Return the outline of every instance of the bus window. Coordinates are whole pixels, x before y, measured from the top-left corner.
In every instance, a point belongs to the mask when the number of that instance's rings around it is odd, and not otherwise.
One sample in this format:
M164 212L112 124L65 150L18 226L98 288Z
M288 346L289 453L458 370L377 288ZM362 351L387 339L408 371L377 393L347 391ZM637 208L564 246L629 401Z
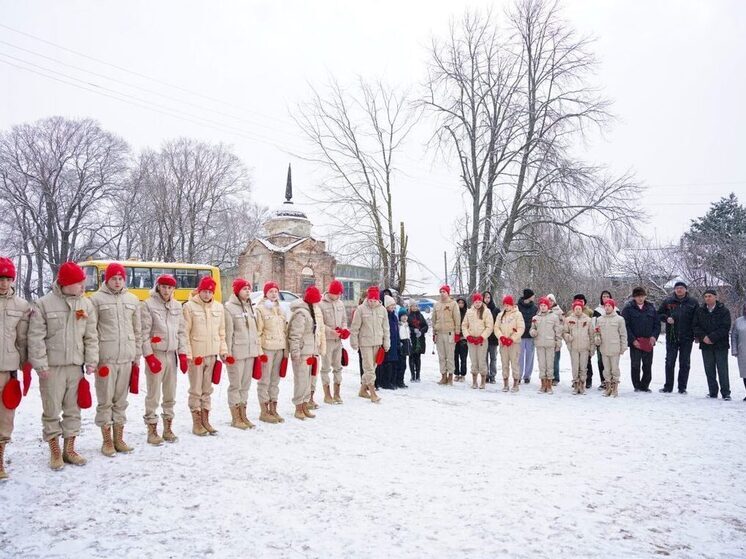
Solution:
M151 272L151 268L137 267L127 267L128 274L127 283L127 288L138 289L149 289L153 287L153 281Z
M152 271L153 277L153 281L156 281L159 276L163 275L170 275L176 277L175 270L172 268L153 268Z
M85 266L84 269L86 277L85 280L85 291L97 291L99 286L98 279L98 269L94 266Z
M201 278L203 277L212 275L210 269L175 269L175 276L177 280L178 287L184 289L196 289Z

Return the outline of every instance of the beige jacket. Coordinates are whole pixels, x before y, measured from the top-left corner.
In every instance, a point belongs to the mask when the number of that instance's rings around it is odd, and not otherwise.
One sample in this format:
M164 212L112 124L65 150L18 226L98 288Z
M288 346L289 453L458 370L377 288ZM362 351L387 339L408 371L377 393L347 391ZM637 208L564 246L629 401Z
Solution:
M186 353L188 359L207 356L224 355L228 353L226 343L224 309L223 305L213 300L209 303L204 303L196 293L183 306L183 313L185 321Z
M477 310L473 307L469 308L466 313L462 325L462 332L464 337L472 336L476 337L481 336L486 343L493 330L494 323L490 309L483 305L482 308L483 312L480 320Z
M603 355L611 356L620 355L626 351L628 343L626 326L624 318L615 312L610 315L603 315L596 318L595 323L595 327L599 330L594 335L596 345L599 346L599 352Z
M361 348L383 346L384 350L388 352L390 348L390 328L387 312L380 302L376 302L375 306L371 308L366 300L359 306L355 310L350 330L351 333L350 338L351 347L356 351Z
M339 339L334 328L347 329L347 319L344 304L340 298L333 302L328 296L328 294L324 294L320 306L323 316L325 327L325 332L327 340L335 340Z
M93 304L88 298L81 296L68 296L63 294L59 286L55 281L52 291L37 301L31 314L29 325L28 347L29 359L36 371L46 371L53 367L76 365L84 365L96 366L99 362L99 353L96 312Z
M303 355L322 355L326 353L326 337L324 331L324 322L322 313L318 305L313 305L313 317L309 308L309 304L299 298L290 305L292 314L288 324L288 344L291 357Z
M594 327L593 320L583 313L579 318L573 314L565 318L563 329L563 337L567 345L571 350L582 352L587 351L592 353L595 352L595 345L593 339Z
M234 293L225 304L225 321L226 343L229 352L237 361L260 355L260 349L256 318L251 301L242 303Z
M561 349L562 340L561 336L562 332L562 326L560 316L551 310L545 313L538 313L532 320L532 324L530 328L530 333L531 337L535 338L535 345L539 348L554 348L556 351Z
M257 323L257 328L261 349L270 351L287 350L287 321L285 315L278 302L272 302L266 298L262 298L259 303L255 306L255 311Z
M458 303L454 300L450 300L445 303L439 301L435 303L432 315L433 334L454 334L461 333L461 318Z
M494 333L498 339L503 336L510 338L515 343L519 343L522 336L525 331L525 322L522 314L517 307L513 306L512 310L502 310L497 316L495 320Z
M152 355L154 351L165 352L175 352L179 354L186 354L186 346L185 323L182 306L174 297L167 304L153 288L150 298L141 303L140 310L142 334L142 355ZM151 341L154 336L160 338L161 342L154 344Z
M31 308L28 302L21 298L16 296L12 287L5 296L0 296L0 328L2 333L0 339L0 371L16 371L28 360L28 337L29 317Z
M136 296L130 293L125 289L118 293L112 292L105 283L97 292L92 295L91 300L96 310L99 347L99 363L104 364L134 362L140 360L142 345L142 337L139 307L140 303Z

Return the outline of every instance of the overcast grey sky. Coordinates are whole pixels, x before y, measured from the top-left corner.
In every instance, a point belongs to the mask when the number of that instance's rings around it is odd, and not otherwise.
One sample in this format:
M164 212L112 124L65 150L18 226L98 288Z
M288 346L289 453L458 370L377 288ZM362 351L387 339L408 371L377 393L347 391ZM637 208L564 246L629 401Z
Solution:
M506 2L464 2L455 0L351 2L341 1L24 1L0 0L0 83L5 84L0 105L0 128L53 115L94 118L139 149L179 135L230 143L252 171L255 200L272 207L281 202L287 163L293 161L294 183L300 196L313 188L314 168L286 154L307 149L289 116L289 110L307 98L309 82L320 86L331 73L345 83L357 75L383 79L396 86L416 88L423 80L430 37L445 34L451 17L459 17L467 7L493 7L500 11ZM732 191L746 200L746 170L743 165L743 132L746 127L746 39L746 1L674 0L561 1L565 16L581 34L594 35L600 64L597 80L613 103L618 121L610 132L583 146L587 159L621 172L631 168L648 189L640 204L652 217L644 232L666 242L677 239L691 219L705 212L710 202ZM401 156L397 214L409 224L411 252L439 274L442 269L442 251L450 247L451 222L460 215L461 194L456 173L439 162L436 166L421 142L428 130L418 130ZM141 105L181 111L181 119L156 112ZM114 92L130 96L130 104L104 96ZM121 70L72 53L60 46L109 63ZM433 287L440 279L414 274ZM325 218L311 211L314 222L321 225ZM33 74L29 69L81 87Z

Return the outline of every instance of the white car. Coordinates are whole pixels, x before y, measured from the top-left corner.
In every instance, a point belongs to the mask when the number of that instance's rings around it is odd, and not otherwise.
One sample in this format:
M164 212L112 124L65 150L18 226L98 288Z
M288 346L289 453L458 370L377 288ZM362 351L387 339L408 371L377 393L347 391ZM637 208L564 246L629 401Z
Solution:
M279 294L280 302L280 306L288 319L291 315L290 306L292 302L299 299L299 297L293 293L288 291L280 291ZM264 296L263 291L255 291L251 293L250 297L252 304L257 305Z

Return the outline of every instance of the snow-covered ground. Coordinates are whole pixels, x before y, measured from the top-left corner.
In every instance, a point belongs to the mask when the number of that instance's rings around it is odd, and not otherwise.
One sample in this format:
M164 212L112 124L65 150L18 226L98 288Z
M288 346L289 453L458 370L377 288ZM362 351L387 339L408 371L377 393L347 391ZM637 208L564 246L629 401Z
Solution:
M11 480L0 485L0 557L252 557L448 558L453 557L746 557L746 442L744 388L731 359L732 402L708 400L700 353L695 348L688 396L657 394L663 378L664 346L657 347L652 394L633 394L629 378L629 359L624 359L620 398L607 400L595 388L585 396L572 396L568 383L568 355L563 355L563 382L553 396L537 394L536 380L516 394L503 394L495 384L482 392L467 385L437 386L437 360L431 353L425 356L423 382L395 392L383 391L380 406L357 397L357 363L345 371L344 406L322 406L315 420L299 421L292 417L290 376L282 382L280 411L287 417L284 425L259 425L246 433L229 427L225 383L217 388L214 400L217 437L199 438L189 434L185 377L180 375L176 445L148 447L142 420L144 394L131 397L127 438L136 447L135 454L108 459L99 454L100 436L93 423L93 410L86 410L79 447L90 464L54 472L47 468L47 449L40 439L40 402L37 384L18 410L14 442L7 450ZM251 387L250 418L257 417L255 390Z

